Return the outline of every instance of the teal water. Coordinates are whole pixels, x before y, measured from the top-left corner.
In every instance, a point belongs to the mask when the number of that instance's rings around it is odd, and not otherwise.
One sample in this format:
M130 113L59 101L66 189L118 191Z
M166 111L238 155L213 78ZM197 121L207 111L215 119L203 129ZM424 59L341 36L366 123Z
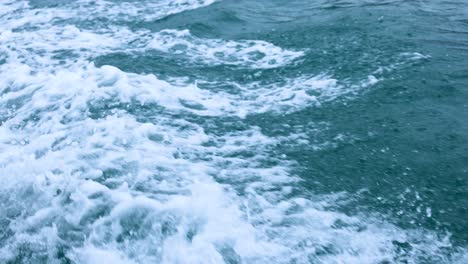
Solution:
M80 1L4 1L0 2L0 178L0 263L467 263L468 254L468 4L463 0L417 0L413 1L371 0L212 1L208 0Z

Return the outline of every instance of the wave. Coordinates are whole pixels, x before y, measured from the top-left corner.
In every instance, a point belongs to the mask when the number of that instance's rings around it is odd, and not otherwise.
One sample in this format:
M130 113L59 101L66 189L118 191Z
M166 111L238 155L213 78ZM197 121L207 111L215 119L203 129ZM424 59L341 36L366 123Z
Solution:
M221 83L202 79L188 84L185 80L165 81L152 74L128 73L108 64L98 68L91 62L95 56L116 52L134 52L156 50L182 56L190 63L227 65L261 71L294 63L303 56L304 51L290 51L261 40L239 40L204 39L192 36L188 31L163 30L159 32L133 31L125 27L109 26L92 30L58 22L62 18L75 19L93 15L141 19L150 19L206 5L214 1L184 1L140 2L128 9L129 2L111 2L77 1L65 6L46 6L37 10L24 2L2 2L6 14L0 18L6 30L0 34L1 54L4 62L0 64L0 211L0 262L47 263L73 262L80 263L351 263L457 261L467 254L462 250L454 250L449 237L425 230L405 230L368 215L350 216L332 209L346 194L319 196L304 190L292 169L295 165L286 155L272 155L274 147L284 141L297 141L302 136L293 130L283 137L268 136L258 127L240 124L247 115L263 113L284 114L334 100L341 96L373 85L379 81L377 72L356 84L347 84L327 74L297 76L270 83L254 82L240 83L225 81L235 92L213 89ZM235 130L218 126L225 120L234 123ZM147 11L160 5L165 7L154 13Z

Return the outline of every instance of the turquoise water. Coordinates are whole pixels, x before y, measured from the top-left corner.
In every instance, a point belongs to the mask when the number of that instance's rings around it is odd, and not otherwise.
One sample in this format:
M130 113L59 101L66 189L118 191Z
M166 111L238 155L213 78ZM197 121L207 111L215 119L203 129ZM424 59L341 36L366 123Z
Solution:
M381 0L254 1L172 0L113 1L0 0L0 227L0 263L468 263L468 6L464 0L425 0L403 1Z

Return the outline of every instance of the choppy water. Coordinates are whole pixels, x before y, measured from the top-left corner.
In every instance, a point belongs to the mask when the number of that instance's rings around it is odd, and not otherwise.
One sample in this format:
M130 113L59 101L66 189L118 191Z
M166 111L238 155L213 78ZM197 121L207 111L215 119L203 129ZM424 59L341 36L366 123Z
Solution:
M121 1L0 0L0 263L468 263L468 3L464 0L348 0L256 0L163 0Z

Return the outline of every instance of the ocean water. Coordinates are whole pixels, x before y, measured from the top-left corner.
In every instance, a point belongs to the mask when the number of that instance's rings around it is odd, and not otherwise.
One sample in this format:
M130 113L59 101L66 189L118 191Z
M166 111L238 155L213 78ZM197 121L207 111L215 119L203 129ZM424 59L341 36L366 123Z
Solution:
M182 263L364 263L468 263L468 1L459 0L110 0L0 0L0 263Z

